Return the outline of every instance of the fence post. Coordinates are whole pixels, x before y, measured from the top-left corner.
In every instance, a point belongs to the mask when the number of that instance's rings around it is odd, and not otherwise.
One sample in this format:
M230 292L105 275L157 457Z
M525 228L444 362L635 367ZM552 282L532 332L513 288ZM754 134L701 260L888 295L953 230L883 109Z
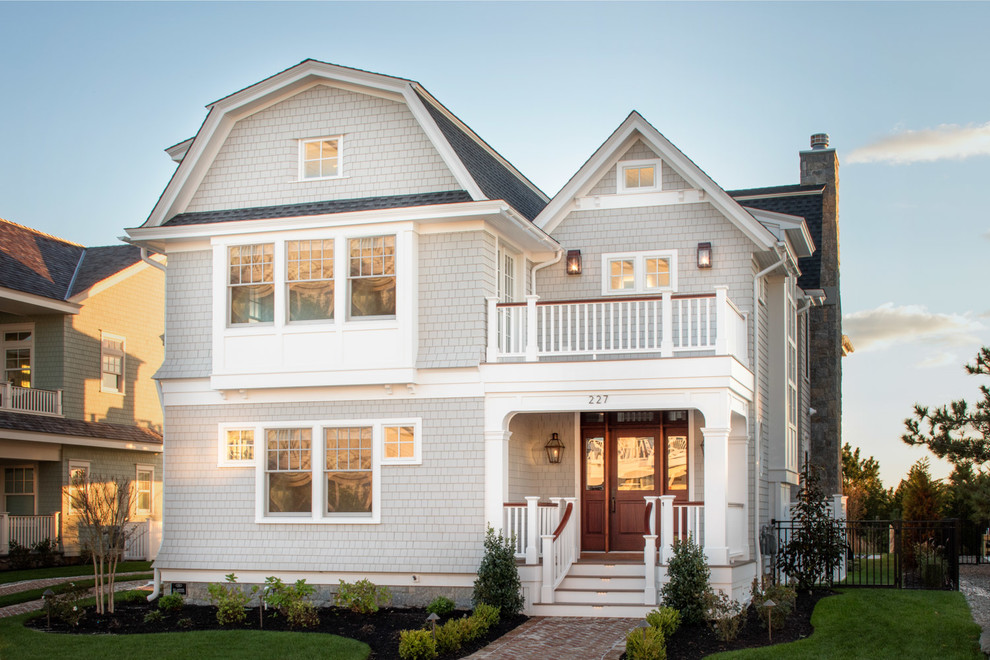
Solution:
M53 526L53 534L52 539L57 539L58 547L60 551L64 551L62 543L61 524L61 511L57 511L52 514L53 518L52 524Z
M525 561L527 565L537 564L538 554L539 548L537 544L539 537L539 510L538 508L539 496L526 496L525 499L527 503L527 515Z
M536 304L540 296L531 294L526 296L526 355L525 360L528 362L534 362L538 360L537 308Z
M657 604L656 571L656 557L657 535L644 535L644 554L645 576L644 605L653 606Z
M541 536L543 550L542 565L542 576L541 603L554 603L553 590L553 570L554 566L553 547L554 536L551 534Z
M664 495L659 497L661 504L661 532L660 536L662 547L661 561L664 565L668 564L670 559L673 555L674 525L674 517L673 504L676 496L671 495Z
M672 295L670 291L666 291L662 293L662 328L661 351L661 357L671 357L673 354L673 340Z
M0 401L0 406L4 409L12 409L12 385L8 382L4 382L2 385L2 401ZM5 553L7 547L5 543L3 551Z
M4 512L0 514L0 554L7 554L8 552L10 538L9 529L9 513Z

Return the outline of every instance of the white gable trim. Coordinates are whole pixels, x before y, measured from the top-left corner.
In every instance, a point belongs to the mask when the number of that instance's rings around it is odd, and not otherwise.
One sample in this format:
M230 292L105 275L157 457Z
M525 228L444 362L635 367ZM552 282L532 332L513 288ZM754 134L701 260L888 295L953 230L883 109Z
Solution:
M797 216L747 207L746 209L759 221L778 237L782 241L785 235L794 248L794 251L798 257L808 257L816 250L815 246L804 218Z
M692 186L705 192L707 201L720 211L745 235L762 249L770 249L775 241L774 236L713 181L703 171L653 127L638 113L633 111L554 198L535 220L536 224L550 234L575 207L575 198L609 169L614 166L636 138L642 139L665 162Z

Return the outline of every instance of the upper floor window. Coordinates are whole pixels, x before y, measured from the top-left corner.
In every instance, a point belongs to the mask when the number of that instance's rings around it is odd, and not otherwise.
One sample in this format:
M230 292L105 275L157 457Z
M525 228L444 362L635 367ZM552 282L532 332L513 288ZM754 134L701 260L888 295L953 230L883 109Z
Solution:
M33 325L27 324L25 325L8 325L0 326L0 340L2 340L2 347L4 363L4 380L13 385L21 387L31 387L32 377Z
M617 166L617 192L622 193L652 192L661 190L660 179L661 164L659 160L620 161Z
M219 466L249 466L254 464L254 428L228 428L220 427Z
M113 393L124 393L124 385L125 338L101 332L101 391Z
M341 158L342 136L334 136L314 139L300 140L299 169L299 180L321 179L341 176Z
M334 240L325 240L287 241L287 283L288 321L322 320L333 319L334 305Z
M676 291L677 286L676 277L677 269L676 250L603 254L603 294L617 294L658 293L664 291Z
M253 245L231 246L228 250L229 293L230 313L229 321L231 325L272 322L274 318L274 245L270 243Z
M349 259L350 317L394 317L396 310L395 235L355 238L349 240Z
M516 256L504 249L499 249L498 256L497 294L500 302L513 302L516 298Z

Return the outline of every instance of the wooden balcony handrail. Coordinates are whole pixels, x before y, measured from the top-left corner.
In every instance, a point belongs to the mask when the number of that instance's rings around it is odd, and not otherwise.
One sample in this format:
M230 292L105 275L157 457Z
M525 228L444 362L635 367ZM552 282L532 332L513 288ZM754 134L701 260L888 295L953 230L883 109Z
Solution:
M703 501L680 501L674 500L673 506L702 506L706 503Z
M644 529L649 530L651 518L653 514L653 508L654 504L653 501L647 500L646 505L644 512Z
M567 524L573 508L573 503L569 502L566 508L563 516L560 522L554 532L553 536L553 540L556 541L560 536Z
M555 305L564 304L592 304L612 302L662 301L662 294L647 296L623 296L565 300L541 300L536 302L537 306ZM672 300L685 299L695 299L716 298L716 293L700 293L696 294L671 294ZM526 302L500 302L495 305L499 308L524 307L528 306Z
M528 503L522 502L504 502L502 507L526 507ZM558 506L556 503L543 503L541 502L536 505L539 507L543 507L554 508Z

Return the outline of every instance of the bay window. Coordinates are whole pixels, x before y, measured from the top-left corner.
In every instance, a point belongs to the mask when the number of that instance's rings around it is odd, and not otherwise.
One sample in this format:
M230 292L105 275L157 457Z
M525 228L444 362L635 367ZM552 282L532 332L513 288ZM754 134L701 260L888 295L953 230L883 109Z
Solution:
M311 240L287 241L287 297L289 321L327 320L334 318L334 240Z
M395 237L390 235L349 239L349 257L350 317L394 317L396 308Z
M230 313L229 320L231 325L263 323L271 323L274 319L274 243L232 246L228 250L228 277Z

